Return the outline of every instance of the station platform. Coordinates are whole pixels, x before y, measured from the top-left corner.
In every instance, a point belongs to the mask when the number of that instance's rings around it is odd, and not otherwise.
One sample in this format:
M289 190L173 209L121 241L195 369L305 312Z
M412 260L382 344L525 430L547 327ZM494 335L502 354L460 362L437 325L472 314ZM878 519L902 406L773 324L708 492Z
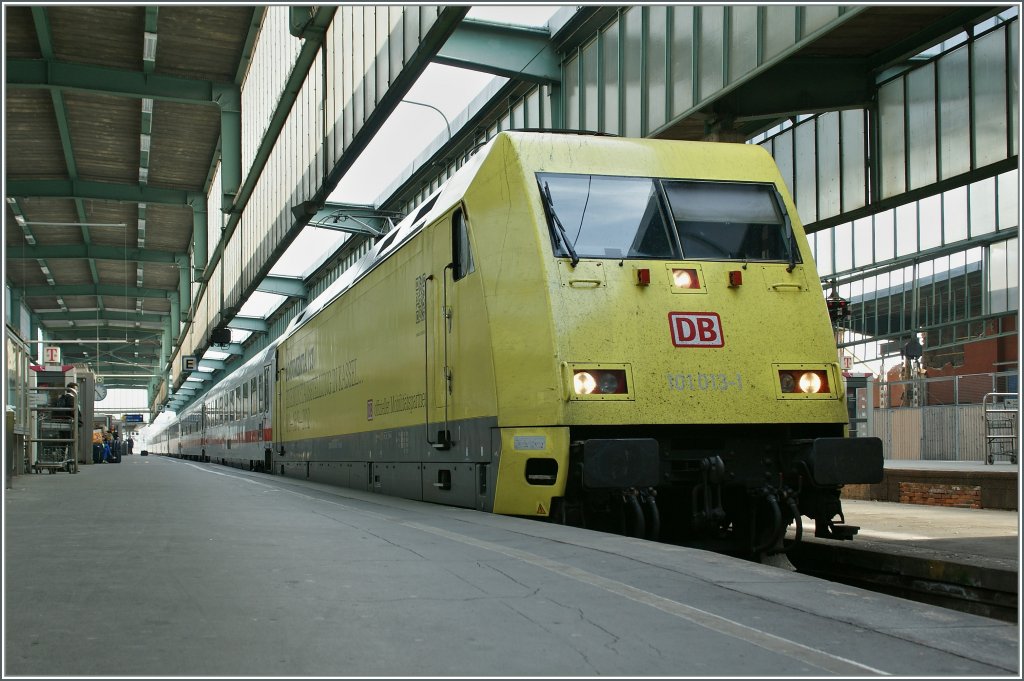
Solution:
M1020 626L906 600L721 555L536 521L426 504L274 476L158 457L130 456L118 465L84 466L78 474L22 475L5 492L4 676L502 676L776 676L963 676L1020 678ZM868 511L879 506L879 532L926 535L918 525L898 527L895 513L976 513L958 529L966 538L1007 531L990 511L915 508L911 504L852 503L847 520L869 530Z
M846 485L841 493L843 499L880 501L979 509L1019 510L1020 489L1019 484L1019 465L1003 461L987 464L983 462L962 462L923 460L892 460L886 459L883 480L876 485Z

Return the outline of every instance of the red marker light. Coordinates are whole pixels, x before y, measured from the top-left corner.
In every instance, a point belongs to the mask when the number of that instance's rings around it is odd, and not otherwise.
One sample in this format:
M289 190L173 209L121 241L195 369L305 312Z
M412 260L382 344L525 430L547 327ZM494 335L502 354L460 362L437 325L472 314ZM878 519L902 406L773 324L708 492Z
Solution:
M742 271L731 271L728 273L729 277L729 287L737 287L742 285Z
M637 285L646 286L650 285L651 277L649 268L641 268L637 270Z

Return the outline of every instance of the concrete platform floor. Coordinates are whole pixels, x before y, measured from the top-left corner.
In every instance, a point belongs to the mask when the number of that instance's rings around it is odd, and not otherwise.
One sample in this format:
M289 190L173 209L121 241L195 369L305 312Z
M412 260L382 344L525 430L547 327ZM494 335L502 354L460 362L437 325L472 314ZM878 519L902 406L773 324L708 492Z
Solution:
M266 475L156 457L131 456L121 464L86 466L79 474L21 475L5 493L4 676L716 676L971 676L1020 678L1020 627L890 597L720 555L539 522L419 503Z

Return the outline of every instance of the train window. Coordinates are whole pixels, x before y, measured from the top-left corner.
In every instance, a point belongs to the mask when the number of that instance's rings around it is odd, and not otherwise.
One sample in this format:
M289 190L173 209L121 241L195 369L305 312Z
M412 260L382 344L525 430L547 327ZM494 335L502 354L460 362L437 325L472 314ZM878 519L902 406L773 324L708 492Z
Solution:
M643 258L676 259L681 255L661 206L655 181L651 178L553 174L539 173L537 177L549 224L554 249L557 256L571 256L566 241L578 257L603 258Z
M787 261L796 250L784 211L776 198L775 191L770 185L753 184L675 181L665 180L663 184L680 239L684 258L697 259Z
M459 208L452 214L452 246L453 280L458 281L475 270L468 234L468 227L463 210Z

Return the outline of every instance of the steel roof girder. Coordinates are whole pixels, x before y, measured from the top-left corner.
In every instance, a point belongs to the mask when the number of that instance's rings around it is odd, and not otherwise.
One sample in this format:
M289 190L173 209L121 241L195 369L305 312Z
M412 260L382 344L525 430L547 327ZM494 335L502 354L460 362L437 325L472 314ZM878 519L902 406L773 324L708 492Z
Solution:
M124 321L125 317L124 313L109 311L98 317L95 312L83 311L65 311L45 312L39 311L38 316L42 321L59 321L63 320L76 321L94 321L98 320L109 321ZM143 313L129 312L129 321L136 321L163 324L166 315L157 313Z
M55 88L63 90L90 92L129 97L172 101L197 104L217 104L221 106L231 106L240 101L240 86L232 83L223 83L154 74L123 69L116 69L41 59L8 58L6 62L7 70L6 83L8 88Z
M235 316L226 326L231 329L250 331L258 333L267 333L269 330L269 326L266 320L261 318L242 316Z
M714 103L715 109L728 110L735 119L770 117L786 117L799 114L868 106L874 97L876 90L869 64L865 60L816 57L806 59L792 58L772 66L760 75L718 99ZM813 83L813 87L793 88L792 83Z
M26 297L49 297L57 295L113 296L124 297L167 298L168 294L177 292L159 289L120 286L115 284L98 284L96 285L84 285L29 286L23 289Z
M28 180L8 179L6 185L6 196L23 197L81 199L141 203L153 203L171 205L189 205L193 197L199 194L182 190L165 189L148 186L79 180Z
M302 279L298 278L269 275L263 279L263 280L256 289L257 291L304 299L308 297L308 290Z
M15 248L9 248L7 252L7 260L30 259L45 259L49 260L72 259L109 260L119 262L128 261L164 264L173 264L181 254L149 249L133 248L126 249L114 246L101 246L88 244L86 245L21 246Z
M561 64L547 29L537 29L463 19L433 60L438 63L541 84L559 83L561 79Z

